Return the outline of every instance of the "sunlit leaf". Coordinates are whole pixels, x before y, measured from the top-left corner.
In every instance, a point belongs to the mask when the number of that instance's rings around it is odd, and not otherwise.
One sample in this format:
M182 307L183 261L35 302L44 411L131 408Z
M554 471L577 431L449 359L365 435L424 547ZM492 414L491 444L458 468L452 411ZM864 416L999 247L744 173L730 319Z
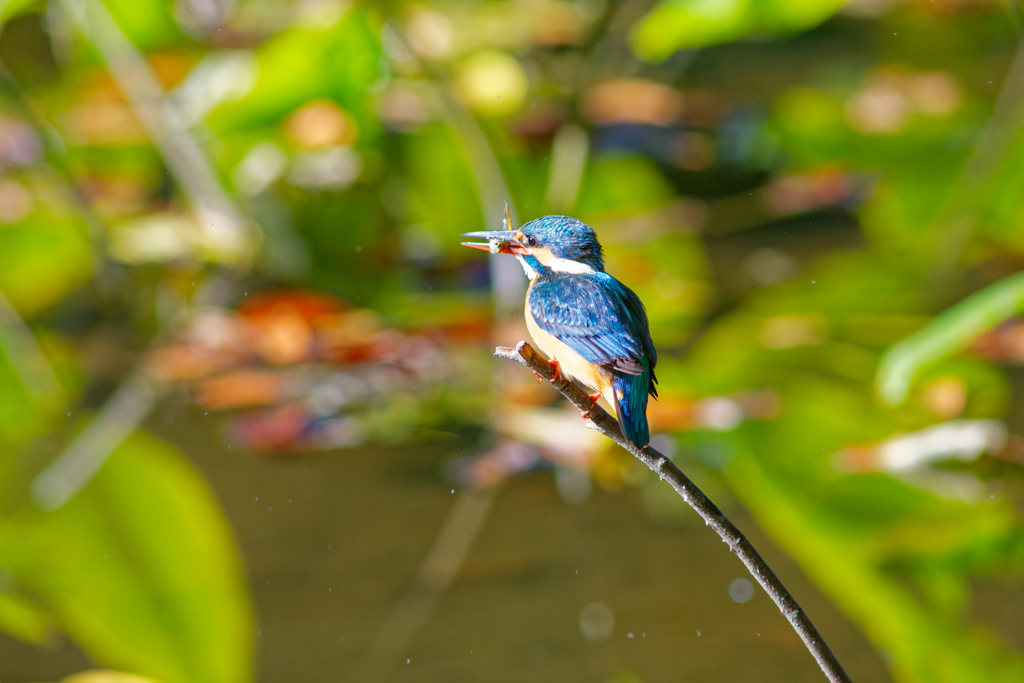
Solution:
M35 0L7 0L0 4L0 26L4 22L28 10L35 4Z
M48 514L29 510L0 522L0 562L53 613L61 628L88 654L100 663L172 683L241 683L251 678L252 618L235 546L227 523L201 477L174 450L149 436L133 436L112 455L93 481L62 508Z
M93 264L88 238L84 226L78 223L58 220L41 215L33 215L17 225L0 228L0 288L15 308L23 315L28 315L52 304L91 276Z
M922 369L964 348L971 340L1017 313L1024 302L1024 273L1017 273L966 298L938 316L923 329L890 348L881 359L876 380L876 387L882 398L891 405L899 404L904 400L914 379Z
M335 25L325 29L291 28L271 38L257 50L258 74L256 84L250 93L240 100L222 105L211 114L211 124L220 132L228 132L248 127L262 127L275 124L306 102L319 98L327 98L337 102L357 121L363 142L377 129L376 116L370 106L368 88L384 75L381 63L379 42L369 27L364 13L351 10L347 16Z
M101 0L108 8L120 27L136 47L142 50L150 50L169 47L187 39L175 22L170 10L177 3L167 2L133 2L129 0Z
M662 61L677 50L704 47L737 39L752 33L784 35L813 27L828 18L843 5L842 0L702 0L664 0L658 4L633 27L630 38L634 52L643 59L650 61Z

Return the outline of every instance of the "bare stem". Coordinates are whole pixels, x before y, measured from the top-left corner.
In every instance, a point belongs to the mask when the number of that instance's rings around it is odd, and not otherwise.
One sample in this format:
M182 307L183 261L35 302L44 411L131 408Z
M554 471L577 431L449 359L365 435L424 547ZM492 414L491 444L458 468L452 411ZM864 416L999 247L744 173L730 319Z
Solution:
M853 683L809 618L772 570L745 537L703 492L665 456L650 446L640 449L628 442L623 436L617 420L597 405L591 408L592 402L578 386L562 377L554 379L554 367L526 342L522 340L515 348L497 347L494 356L516 361L544 377L574 405L582 411L590 410L589 418L598 430L630 452L671 485L739 557L752 575L773 600L798 634L825 674L832 683Z
M89 482L116 449L136 430L155 404L163 388L139 371L127 377L88 425L47 468L37 476L33 483L33 498L38 507L44 510L54 510L61 507Z

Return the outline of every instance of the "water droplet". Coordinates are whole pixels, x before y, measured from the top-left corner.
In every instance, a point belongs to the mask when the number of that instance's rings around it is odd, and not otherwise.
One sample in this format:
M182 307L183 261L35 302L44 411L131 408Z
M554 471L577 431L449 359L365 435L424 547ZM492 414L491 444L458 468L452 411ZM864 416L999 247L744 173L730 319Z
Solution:
M602 602L594 602L587 605L580 611L579 620L579 627L584 637L588 640L596 642L607 639L612 633L614 626L614 617L610 608Z
M744 604L750 601L754 594L754 586L750 581L744 578L737 578L730 583L728 587L728 593L731 599L737 603Z

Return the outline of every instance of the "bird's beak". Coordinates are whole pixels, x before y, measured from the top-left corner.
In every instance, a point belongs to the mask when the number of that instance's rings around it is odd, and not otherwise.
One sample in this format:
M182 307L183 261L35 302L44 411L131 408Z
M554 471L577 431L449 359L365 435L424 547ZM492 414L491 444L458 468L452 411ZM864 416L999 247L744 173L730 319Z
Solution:
M492 253L517 254L525 254L526 250L517 237L519 231L504 230L500 231L484 231L465 233L461 236L477 239L487 240L487 242L466 242L460 243L464 246Z

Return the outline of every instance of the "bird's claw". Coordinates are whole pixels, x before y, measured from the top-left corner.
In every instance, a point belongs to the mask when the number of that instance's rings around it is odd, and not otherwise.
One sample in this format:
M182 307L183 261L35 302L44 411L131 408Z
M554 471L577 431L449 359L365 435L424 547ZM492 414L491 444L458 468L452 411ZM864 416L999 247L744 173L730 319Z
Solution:
M558 361L554 359L549 361L553 368L553 376L551 380L552 383L560 378L561 375ZM542 382L544 378L541 374L536 371L532 371L533 375L538 377L538 383Z
M601 397L603 395L599 392L593 394L589 394L588 397L591 402L590 408L586 411L581 411L581 417L584 419L588 419L593 408Z

